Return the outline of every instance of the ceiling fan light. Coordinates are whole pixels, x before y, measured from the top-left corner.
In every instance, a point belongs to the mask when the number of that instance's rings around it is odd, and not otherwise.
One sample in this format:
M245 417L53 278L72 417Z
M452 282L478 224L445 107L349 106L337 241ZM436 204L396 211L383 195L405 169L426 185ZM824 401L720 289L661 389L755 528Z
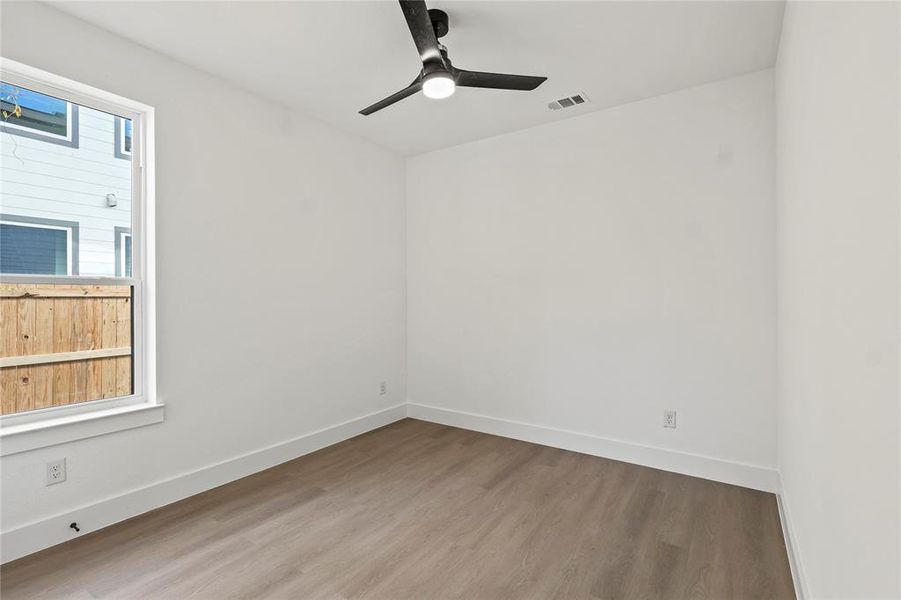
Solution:
M449 73L443 72L437 72L429 75L424 78L422 84L422 91L425 96L432 99L441 99L449 97L454 93L456 85L454 79Z

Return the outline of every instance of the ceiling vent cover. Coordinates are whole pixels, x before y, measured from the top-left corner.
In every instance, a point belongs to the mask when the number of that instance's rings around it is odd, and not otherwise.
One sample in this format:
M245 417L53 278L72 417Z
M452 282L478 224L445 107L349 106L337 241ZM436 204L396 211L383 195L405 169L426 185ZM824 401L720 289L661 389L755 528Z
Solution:
M549 110L558 110L566 108L569 108L583 104L590 101L584 93L580 93L569 97L558 99L547 104Z

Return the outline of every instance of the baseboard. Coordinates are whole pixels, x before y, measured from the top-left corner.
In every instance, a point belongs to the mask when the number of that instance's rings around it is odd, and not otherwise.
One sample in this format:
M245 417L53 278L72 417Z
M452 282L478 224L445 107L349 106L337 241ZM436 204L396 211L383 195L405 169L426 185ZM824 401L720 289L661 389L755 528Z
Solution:
M75 534L69 528L69 522L78 521L82 535L99 529L277 465L404 418L406 414L406 405L400 404L395 406L334 425L255 451L110 498L0 533L0 556L4 563L72 539Z
M812 597L810 593L798 546L789 506L780 480L780 490L777 494L777 501L784 540L795 589L795 593L798 600L805 600Z
M774 469L649 446L582 433L558 429L425 405L410 403L407 407L407 415L413 418L511 438L645 466L769 492L778 492L778 472Z

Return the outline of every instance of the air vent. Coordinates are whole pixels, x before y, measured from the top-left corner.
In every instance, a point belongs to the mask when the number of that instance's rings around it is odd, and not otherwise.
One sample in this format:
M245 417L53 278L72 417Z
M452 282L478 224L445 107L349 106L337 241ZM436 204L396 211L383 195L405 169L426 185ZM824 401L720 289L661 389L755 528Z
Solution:
M588 97L585 94L581 93L576 95L556 100L548 104L548 108L551 110L558 110L583 104L589 101Z

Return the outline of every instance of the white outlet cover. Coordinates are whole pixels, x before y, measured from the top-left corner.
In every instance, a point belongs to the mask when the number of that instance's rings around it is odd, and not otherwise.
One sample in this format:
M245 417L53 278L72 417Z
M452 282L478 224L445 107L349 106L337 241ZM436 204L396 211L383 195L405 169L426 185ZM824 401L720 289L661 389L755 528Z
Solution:
M46 485L48 486L66 481L66 459L64 458L59 460L46 463Z
M663 427L668 428L676 428L676 410L666 409L665 408L663 416Z

